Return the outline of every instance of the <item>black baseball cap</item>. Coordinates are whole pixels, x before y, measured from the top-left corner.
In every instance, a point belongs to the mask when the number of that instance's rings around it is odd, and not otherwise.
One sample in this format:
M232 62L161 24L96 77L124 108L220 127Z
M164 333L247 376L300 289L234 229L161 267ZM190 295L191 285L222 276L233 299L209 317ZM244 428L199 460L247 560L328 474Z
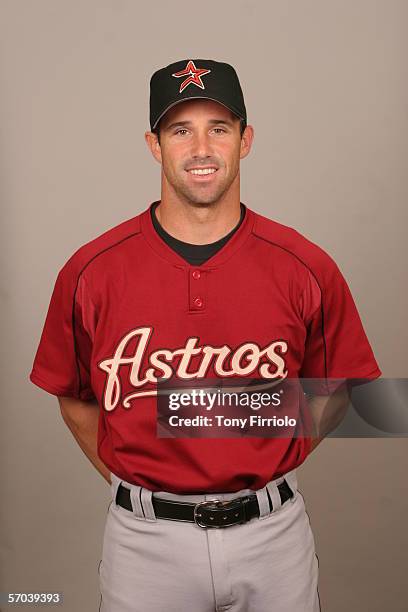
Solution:
M234 68L227 63L203 59L188 59L175 62L155 72L150 79L150 126L153 131L160 120L169 109L182 101L190 99L208 99L220 103L230 110L246 124L247 117L243 94L237 74Z

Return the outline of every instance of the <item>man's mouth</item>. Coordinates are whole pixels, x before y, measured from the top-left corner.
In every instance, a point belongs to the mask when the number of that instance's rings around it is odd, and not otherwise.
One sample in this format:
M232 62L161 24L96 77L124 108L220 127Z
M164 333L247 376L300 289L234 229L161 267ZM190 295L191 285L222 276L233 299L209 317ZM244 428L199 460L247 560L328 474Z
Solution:
M192 175L199 176L201 176L213 174L217 171L217 168L213 167L194 167L196 168L191 168L187 169L187 172Z

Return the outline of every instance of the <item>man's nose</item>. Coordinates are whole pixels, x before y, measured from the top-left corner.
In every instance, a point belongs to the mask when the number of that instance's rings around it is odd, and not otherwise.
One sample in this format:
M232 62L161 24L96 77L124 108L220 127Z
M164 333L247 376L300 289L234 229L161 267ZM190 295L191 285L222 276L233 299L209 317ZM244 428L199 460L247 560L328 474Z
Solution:
M208 133L199 133L197 132L194 136L192 142L192 155L195 157L206 157L211 155L211 145L209 139Z

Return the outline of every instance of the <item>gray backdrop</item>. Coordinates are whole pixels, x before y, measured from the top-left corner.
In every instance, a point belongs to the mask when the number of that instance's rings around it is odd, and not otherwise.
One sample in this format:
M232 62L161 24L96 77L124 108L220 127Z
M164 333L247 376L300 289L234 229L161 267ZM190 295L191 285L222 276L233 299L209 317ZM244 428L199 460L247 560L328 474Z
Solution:
M27 382L57 272L74 250L110 227L143 211L159 194L159 168L146 149L143 134L148 125L148 81L152 71L175 60L196 56L232 62L240 76L255 137L253 152L242 165L242 200L256 211L296 228L330 252L347 278L384 376L407 377L406 275L407 179L407 86L406 75L408 3L396 0L225 1L141 3L134 0L1 0L0 84L1 176L3 274L1 284L2 311L1 510L0 547L3 591L55 590L65 592L64 611L98 610L98 571L109 488L82 453L61 418L56 399ZM406 487L407 439L327 439L299 470L300 487L306 498L320 561L320 591L324 612L407 610L407 531L408 495Z

